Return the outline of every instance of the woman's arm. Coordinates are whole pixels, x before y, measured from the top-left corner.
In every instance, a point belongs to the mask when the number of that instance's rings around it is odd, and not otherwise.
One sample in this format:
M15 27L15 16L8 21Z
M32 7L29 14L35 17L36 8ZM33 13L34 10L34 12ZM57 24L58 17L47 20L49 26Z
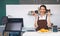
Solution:
M34 25L36 29L38 27L37 23L38 17L37 15L33 16L35 17Z
M50 27L51 27L50 15L50 12L48 12L47 19L47 26Z

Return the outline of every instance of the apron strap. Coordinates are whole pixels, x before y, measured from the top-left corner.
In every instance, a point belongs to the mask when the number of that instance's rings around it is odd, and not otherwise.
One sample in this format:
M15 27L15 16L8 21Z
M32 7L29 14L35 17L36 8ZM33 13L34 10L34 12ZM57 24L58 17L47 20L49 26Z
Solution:
M46 16L46 21L47 19L47 14Z
M38 21L39 19L39 14L38 16Z

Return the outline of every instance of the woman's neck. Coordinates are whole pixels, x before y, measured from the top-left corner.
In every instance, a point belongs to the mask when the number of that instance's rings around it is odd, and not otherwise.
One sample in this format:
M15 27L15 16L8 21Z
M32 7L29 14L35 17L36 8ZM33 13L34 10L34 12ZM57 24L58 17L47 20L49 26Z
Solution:
M45 14L46 13L40 13L40 15L42 18Z

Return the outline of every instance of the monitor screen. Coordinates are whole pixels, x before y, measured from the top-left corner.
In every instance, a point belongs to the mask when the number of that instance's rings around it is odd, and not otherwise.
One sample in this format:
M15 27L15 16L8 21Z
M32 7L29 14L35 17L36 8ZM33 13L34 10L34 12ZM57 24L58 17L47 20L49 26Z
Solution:
M22 23L8 23L6 27L6 30L13 31L20 31L22 27L22 24L21 26Z
M22 19L14 19L10 18L12 19L8 19L8 24L7 22L5 30L8 31L21 31L22 30L22 26L23 22ZM18 21L19 20L21 21Z

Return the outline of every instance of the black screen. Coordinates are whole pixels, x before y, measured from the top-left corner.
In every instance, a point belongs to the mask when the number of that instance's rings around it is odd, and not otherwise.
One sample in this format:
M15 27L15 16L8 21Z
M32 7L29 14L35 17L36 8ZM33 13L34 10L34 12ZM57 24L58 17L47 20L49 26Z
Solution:
M7 22L5 30L10 31L21 31L23 26L23 19L21 18L9 18L8 20L8 24Z

